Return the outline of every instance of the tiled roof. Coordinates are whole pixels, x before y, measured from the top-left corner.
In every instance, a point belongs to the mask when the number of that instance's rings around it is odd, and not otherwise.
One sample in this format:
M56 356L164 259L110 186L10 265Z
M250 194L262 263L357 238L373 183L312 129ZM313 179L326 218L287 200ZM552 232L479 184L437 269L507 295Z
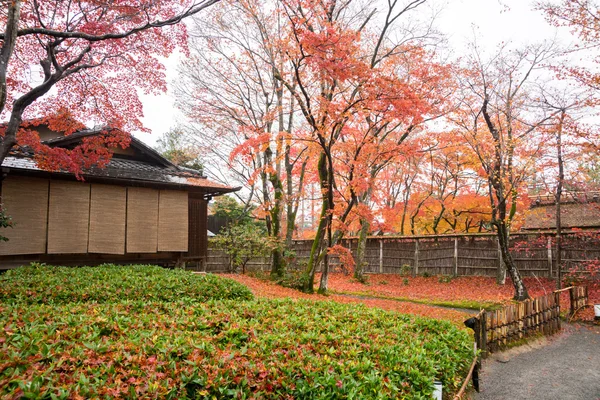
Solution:
M141 159L135 160L114 155L105 168L92 168L87 170L82 174L84 178L100 178L108 180L123 180L150 184L157 184L203 188L207 194L221 194L235 191L240 188L234 188L211 181L199 171L174 165L155 150L134 137L131 137L131 147L139 154ZM38 172L43 172L37 165L30 150L26 148L16 148L3 160L2 167L16 170ZM42 142L50 147L63 147L75 144L87 137L101 134L109 128L104 127L99 129L90 129L79 131L67 136L61 136ZM66 172L53 172L58 174L73 175Z
M84 178L90 178L95 177L111 179L127 180L150 183L157 183L207 188L216 193L225 193L235 191L237 189L211 181L200 173L189 169L181 169L174 166L168 167L156 165L141 161L124 159L116 157L113 157L106 168L93 168L84 172ZM6 157L1 166L4 167L18 170L37 171L42 171L31 157L23 154ZM70 175L69 173L63 172L57 172L60 173Z

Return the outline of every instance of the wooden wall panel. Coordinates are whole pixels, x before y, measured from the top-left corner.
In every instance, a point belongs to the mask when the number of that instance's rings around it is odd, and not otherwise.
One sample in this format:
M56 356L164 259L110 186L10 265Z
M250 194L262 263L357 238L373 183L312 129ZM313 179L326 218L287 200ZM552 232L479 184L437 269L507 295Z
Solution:
M158 208L159 190L144 188L127 188L127 218L126 249L127 253L153 253L157 251L158 221Z
M2 183L2 199L8 215L10 215L14 223L12 228L3 229L1 234L10 240L7 242L0 242L0 255L41 254L46 252L46 244L49 180L14 176L8 176Z
M158 251L165 251L188 252L188 193L184 191L161 190L159 196L158 240Z
M91 188L89 238L88 250L90 253L121 254L125 254L126 201L127 197L127 190L125 187L109 185L92 184Z
M187 257L193 259L201 259L206 257L207 253L207 201L198 197L194 197L190 195L189 200L189 243Z
M89 212L90 208L90 184L80 182L58 181L50 181L50 195L48 219L48 254L70 254L87 253L88 247Z

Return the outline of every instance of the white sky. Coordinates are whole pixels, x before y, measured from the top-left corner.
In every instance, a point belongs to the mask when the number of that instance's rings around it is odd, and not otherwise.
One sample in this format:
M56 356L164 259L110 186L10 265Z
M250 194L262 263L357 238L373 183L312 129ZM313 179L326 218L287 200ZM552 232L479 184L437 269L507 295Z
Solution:
M467 42L472 41L475 35L479 46L492 52L502 41L511 41L516 44L537 43L545 39L550 40L555 37L555 29L547 24L541 12L534 10L534 1L528 0L437 0L437 5L443 8L436 26L449 37L450 44L458 56L463 51ZM152 130L152 134L136 134L134 135L153 147L160 135L176 125L177 112L174 107L174 99L169 93L158 96L142 96L144 107L144 122L147 127ZM171 82L177 78L176 66L178 55L167 60L167 77Z

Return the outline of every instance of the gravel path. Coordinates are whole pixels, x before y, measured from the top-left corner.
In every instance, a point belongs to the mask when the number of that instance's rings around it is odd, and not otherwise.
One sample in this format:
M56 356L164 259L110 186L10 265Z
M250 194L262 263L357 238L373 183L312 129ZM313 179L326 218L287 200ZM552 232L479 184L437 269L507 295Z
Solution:
M514 399L533 400L562 399L585 400L600 400L600 326L563 325L563 332L546 340L542 340L530 345L521 346L499 354L490 356L484 363L481 378L481 392L474 394L473 398L479 400Z

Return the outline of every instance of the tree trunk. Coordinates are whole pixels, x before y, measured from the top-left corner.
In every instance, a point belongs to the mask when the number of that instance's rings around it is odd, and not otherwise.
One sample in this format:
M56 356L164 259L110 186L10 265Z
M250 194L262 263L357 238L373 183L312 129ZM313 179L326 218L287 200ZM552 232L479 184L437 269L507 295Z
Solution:
M504 264L513 284L515 292L513 299L518 301L522 301L530 298L519 271L518 271L509 250L509 234L508 229L504 221L496 221L498 239L500 246L501 253Z
M496 279L498 285L505 285L506 281L506 265L503 258L499 238L498 241L498 252L499 262L497 270Z
M561 204L562 190L564 178L564 165L562 155L562 131L565 115L564 110L561 114L559 125L557 132L557 151L558 173L558 179L555 199L556 221L556 256L557 277L556 286L558 290L562 288L562 230L561 217Z
M20 16L20 12L21 0L14 0L9 2L7 14L7 21L4 34L4 40L0 49L0 114L4 109L6 104L7 94L7 74L8 66L16 44L17 38L17 34ZM6 156L2 155L2 160Z
M282 212L283 190L283 185L277 173L270 173L269 178L274 189L274 204L271 213L272 238L277 241L277 242L272 251L272 255L271 278L282 278L285 274L286 267L283 252L281 240L281 226Z
M322 199L322 208L318 227L311 249L309 260L305 272L305 279L306 279L304 291L308 293L314 293L314 277L323 247L323 242L328 223L329 197L324 189L327 187L327 170L326 157L323 152L320 156L318 163L318 170L321 183L321 188L323 192Z
M320 294L326 294L328 289L329 259L328 249L333 245L332 231L333 225L334 202L333 195L334 184L333 165L332 157L330 153L325 153L327 165L325 172L326 172L326 190L324 194L324 198L327 197L326 205L327 213L326 217L327 225L326 223L327 240L325 245L323 261L323 269L321 277L320 286L318 292Z
M361 229L359 235L357 246L357 252L356 263L354 273L354 278L363 283L365 282L364 271L364 267L369 264L365 261L366 251L367 238L370 228L370 224L367 219L361 218L360 221L361 225Z

